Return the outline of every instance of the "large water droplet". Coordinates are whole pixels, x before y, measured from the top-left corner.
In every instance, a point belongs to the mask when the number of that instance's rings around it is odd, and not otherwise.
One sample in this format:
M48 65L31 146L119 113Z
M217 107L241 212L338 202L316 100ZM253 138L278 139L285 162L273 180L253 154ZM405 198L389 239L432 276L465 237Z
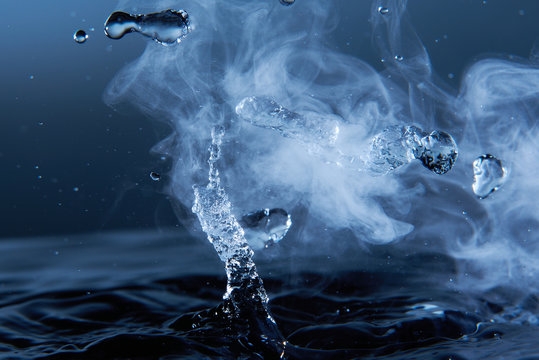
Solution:
M272 209L264 209L253 212L243 216L240 222L244 229L246 238L248 241L250 246L255 250L261 249L269 246L282 240L287 233L292 224L291 216L284 210L279 208Z
M88 38L88 36L84 30L79 30L74 33L73 37L75 41L76 42L80 44L85 43Z
M294 4L295 0L280 0L280 3L285 6L289 6L293 4Z
M450 134L442 131L434 131L421 139L421 146L416 149L415 155L422 163L425 167L437 174L442 175L448 172L453 166L458 156L458 149L454 140Z
M381 6L379 7L378 8L378 12L383 15L388 14L390 10L386 7Z
M491 154L486 154L478 157L473 163L474 181L472 187L475 194L481 199L485 198L502 186L506 179L507 171L503 166L502 162Z
M188 34L190 30L188 14L182 10L177 11L169 9L161 12L142 15L134 15L123 12L115 12L110 15L105 24L105 34L110 38L115 39L119 39L129 32L138 32L153 39L158 42L164 45L168 45L180 42L182 38Z
M412 160L416 158L416 149L421 146L421 139L425 134L420 128L413 126L405 126L395 125L387 128L372 138L368 164L368 170L375 174L385 174L399 167L408 163Z

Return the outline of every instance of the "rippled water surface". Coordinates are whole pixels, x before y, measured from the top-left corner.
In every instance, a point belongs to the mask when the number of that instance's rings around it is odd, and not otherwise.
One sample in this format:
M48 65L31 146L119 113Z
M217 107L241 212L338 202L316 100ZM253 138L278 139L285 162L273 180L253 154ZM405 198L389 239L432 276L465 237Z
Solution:
M1 261L5 270L1 278L0 330L2 358L94 359L99 358L133 359L218 358L257 358L258 349L248 341L248 329L241 324L232 324L221 311L225 280L220 263L208 245L181 232L147 233L115 233L34 239L4 240L1 247ZM503 288L468 294L449 287L447 274L455 270L455 262L442 254L430 253L401 256L383 254L377 254L386 260L368 265L358 265L354 255L337 260L331 257L285 257L277 261L260 259L259 265L270 299L270 307L283 334L289 342L286 352L289 358L314 359L370 358L382 356L393 359L412 358L430 359L537 358L537 313L539 300L536 295Z

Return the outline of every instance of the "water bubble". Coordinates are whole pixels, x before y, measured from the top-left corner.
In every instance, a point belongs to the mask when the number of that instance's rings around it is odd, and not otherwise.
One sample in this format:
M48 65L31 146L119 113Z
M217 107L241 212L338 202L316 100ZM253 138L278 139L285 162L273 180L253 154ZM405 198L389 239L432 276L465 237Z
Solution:
M84 30L78 30L74 33L73 38L75 41L76 42L80 44L85 43L88 38L88 36Z
M165 45L169 45L180 42L182 38L188 34L190 30L190 24L188 14L182 10L177 11L169 9L157 13L153 13L142 15L134 15L123 12L115 12L110 15L105 24L105 34L112 39L120 39L126 34L132 32L138 32L153 39L159 43Z
M454 140L450 134L442 131L434 131L421 139L421 146L416 149L416 156L422 163L425 167L437 174L442 175L448 172L453 166L458 156L458 149Z
M494 156L490 154L486 154L478 157L473 163L474 181L472 187L475 194L481 199L485 198L502 186L506 179L507 171L503 166L502 162Z
M379 7L378 8L378 12L383 15L388 14L390 10L386 7L381 6Z
M256 211L243 216L240 222L245 231L245 235L251 247L255 250L261 249L269 246L282 240L287 233L292 224L291 216L283 209L279 208L269 209L268 208Z
M161 179L161 175L157 173L152 171L151 173L150 171L150 178L154 181L159 181Z
M280 0L280 3L285 6L289 6L293 4L294 4L295 0Z

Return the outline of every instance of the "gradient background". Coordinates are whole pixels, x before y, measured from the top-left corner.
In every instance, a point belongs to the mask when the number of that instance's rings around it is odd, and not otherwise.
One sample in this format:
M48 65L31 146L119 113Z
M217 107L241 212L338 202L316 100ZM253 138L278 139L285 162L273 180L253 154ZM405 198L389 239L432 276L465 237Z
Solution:
M0 36L0 103L0 213L2 217L0 238L29 237L126 229L151 229L177 226L171 206L162 190L167 181L166 173L171 162L149 153L150 148L168 133L166 126L151 120L127 106L111 109L102 103L103 90L118 70L141 54L149 39L132 33L119 40L109 40L103 33L103 23L112 11L117 10L115 1L100 0L84 1L23 1L7 0L2 2L2 16ZM428 50L434 70L442 81L457 90L464 68L483 55L515 55L526 59L539 39L539 0L410 0L408 10L413 24ZM364 60L381 70L382 66L372 45L369 18L370 0L333 0L341 15L340 27L335 31L333 45ZM73 33L80 28L90 35L86 43L78 44L73 41ZM153 182L149 176L150 170L163 174L161 182Z

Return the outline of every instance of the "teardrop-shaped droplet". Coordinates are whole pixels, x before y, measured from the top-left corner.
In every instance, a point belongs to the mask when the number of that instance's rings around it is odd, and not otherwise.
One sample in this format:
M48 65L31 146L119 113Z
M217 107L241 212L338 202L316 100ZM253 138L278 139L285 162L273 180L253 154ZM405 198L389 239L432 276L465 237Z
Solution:
M76 42L80 44L85 43L88 38L88 36L84 30L79 30L74 33L73 38L75 41Z
M474 180L472 187L475 194L481 199L488 197L493 192L500 188L506 180L507 172L501 161L491 154L486 154L478 157L473 163Z

